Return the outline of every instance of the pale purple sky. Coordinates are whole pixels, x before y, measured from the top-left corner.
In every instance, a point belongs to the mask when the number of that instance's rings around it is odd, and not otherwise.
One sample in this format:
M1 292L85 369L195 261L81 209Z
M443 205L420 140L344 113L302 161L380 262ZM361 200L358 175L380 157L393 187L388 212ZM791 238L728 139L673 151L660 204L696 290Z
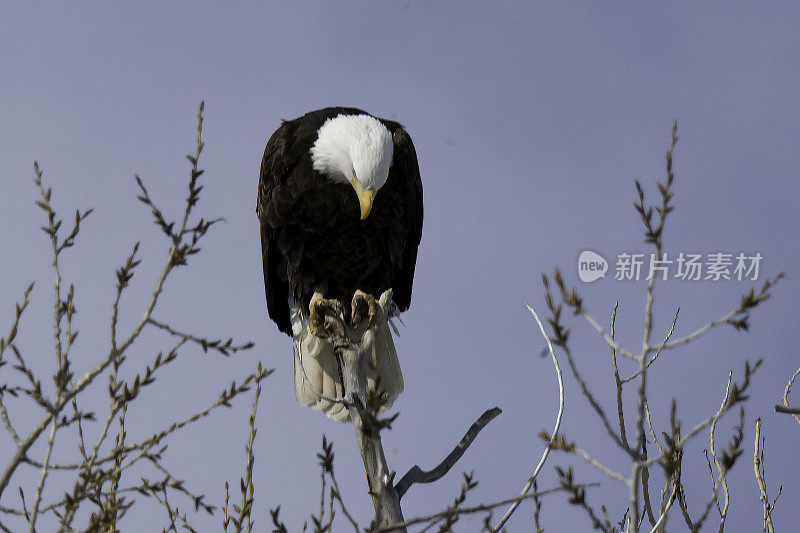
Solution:
M681 308L675 335L680 337L737 306L741 293L784 270L788 274L771 299L752 315L749 334L723 326L689 347L663 354L650 373L651 408L657 428L667 431L669 400L676 395L685 429L714 412L722 399L729 369L740 381L745 361L765 357L747 403L744 455L729 476L732 500L727 531L760 530L761 511L752 468L754 418L763 417L770 495L785 485L773 517L782 528L793 522L800 497L796 453L800 430L792 419L772 411L799 362L797 245L800 117L799 6L784 2L725 3L672 2L666 9L638 3L503 4L398 2L264 3L75 4L5 5L0 23L0 203L0 331L6 334L15 302L32 279L37 284L17 342L48 388L53 367L50 250L35 201L32 162L38 159L61 215L94 206L74 248L64 257L62 275L76 286L78 340L72 364L77 375L90 367L109 349L108 328L116 270L139 239L143 262L124 301L123 328L138 321L168 245L136 197L134 174L140 175L161 207L175 218L182 207L198 102L206 100L203 192L197 215L227 219L206 237L202 253L170 279L157 317L192 332L256 341L256 349L226 359L190 346L128 413L128 439L139 439L216 398L224 386L254 370L257 360L277 370L265 383L258 416L255 517L266 528L269 508L279 505L291 531L319 507L318 453L323 432L334 442L341 492L362 526L367 526L372 510L351 426L334 422L294 402L290 342L266 317L255 199L261 153L278 120L330 105L352 105L405 124L416 145L425 191L425 222L412 303L397 343L407 389L394 405L402 414L384 440L388 463L400 476L416 463L426 469L440 462L482 410L497 405L504 410L441 482L412 488L402 501L406 518L433 512L453 502L465 471L473 470L480 483L467 502L486 502L517 495L541 455L540 429L553 427L558 393L551 362L538 356L545 345L523 301L545 314L540 274L559 266L598 321L606 325L616 298L618 341L633 350L640 348L645 281L615 281L612 274L617 253L649 253L633 203L637 178L655 203L672 121L679 120L674 210L665 233L667 253L762 253L758 282L670 280L657 286L654 338L665 336L677 306ZM250 395L175 437L163 461L186 485L220 507L226 479L238 488L247 436ZM614 469L629 475L629 466L592 413L559 353L567 384L563 432ZM609 350L586 323L568 317L577 362L609 414L615 413ZM588 502L620 520L627 505L627 489L574 459L554 452L540 476L541 488L555 484L554 464L575 464L579 481L603 483L603 489L588 489ZM704 433L686 450L687 494L695 519L710 495ZM549 530L584 531L591 527L586 515L557 495L545 499L542 520ZM578 281L577 256L589 248L613 263L606 278L587 285ZM141 371L170 340L150 331L128 356L128 372ZM148 501L120 525L123 531L161 529L166 515ZM38 422L41 412L26 399L8 401L21 432ZM0 505L19 507L17 484L32 495L37 474L29 470L7 488ZM55 460L75 458L73 430L57 438ZM526 503L509 525L511 531L530 530L532 507ZM45 501L52 501L69 488L55 474L48 482ZM191 517L199 530L217 530L222 517ZM719 425L719 447L729 441L736 412ZM96 384L95 408L104 411L105 377ZM11 454L14 445L5 431L0 437L0 458ZM0 369L0 383L19 382L10 364ZM480 518L462 522L458 530L479 530ZM625 401L633 420L632 385ZM677 512L670 523L683 529Z

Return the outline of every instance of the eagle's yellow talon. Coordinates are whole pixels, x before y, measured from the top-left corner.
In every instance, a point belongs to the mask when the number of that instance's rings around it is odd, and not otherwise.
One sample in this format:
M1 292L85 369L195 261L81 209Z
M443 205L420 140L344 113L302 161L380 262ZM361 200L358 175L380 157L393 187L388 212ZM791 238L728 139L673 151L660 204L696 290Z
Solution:
M377 306L378 304L374 296L370 295L359 289L354 294L351 304L351 320L353 325L356 326L364 320L365 316L369 318L369 325L372 326L377 314Z
M328 337L332 333L326 325L326 316L330 315L337 316L341 316L342 312L342 304L338 300L330 299L325 299L320 292L315 292L309 303L309 328L312 334L319 337Z

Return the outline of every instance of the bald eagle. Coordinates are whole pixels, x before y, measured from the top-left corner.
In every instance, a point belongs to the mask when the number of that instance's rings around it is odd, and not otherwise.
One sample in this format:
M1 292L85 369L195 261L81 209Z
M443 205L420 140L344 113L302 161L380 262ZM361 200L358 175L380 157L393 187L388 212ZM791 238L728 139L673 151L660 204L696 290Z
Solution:
M331 343L315 334L311 316L320 297L349 304L357 290L376 297L391 287L397 311L405 311L410 305L414 272L423 219L422 185L415 150L409 135L399 123L375 117L357 108L332 107L313 111L293 120L284 121L267 142L261 165L257 207L261 234L263 267L268 313L280 331L293 337L295 398L299 404L323 411L329 417L343 422L349 419L348 409L341 403L329 400L343 398L341 371ZM367 368L368 385L374 386L377 378L388 399L383 407L388 409L403 389L403 380L386 315L378 312L374 345L374 365Z

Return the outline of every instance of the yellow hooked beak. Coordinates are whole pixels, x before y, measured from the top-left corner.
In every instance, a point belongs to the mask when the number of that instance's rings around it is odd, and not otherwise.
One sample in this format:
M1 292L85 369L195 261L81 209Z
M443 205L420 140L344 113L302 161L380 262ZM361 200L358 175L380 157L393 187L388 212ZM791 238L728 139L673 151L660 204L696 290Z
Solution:
M350 181L359 200L361 216L361 221L367 218L371 211L373 202L375 195L375 191L371 189L366 189L362 187L361 183L354 179Z

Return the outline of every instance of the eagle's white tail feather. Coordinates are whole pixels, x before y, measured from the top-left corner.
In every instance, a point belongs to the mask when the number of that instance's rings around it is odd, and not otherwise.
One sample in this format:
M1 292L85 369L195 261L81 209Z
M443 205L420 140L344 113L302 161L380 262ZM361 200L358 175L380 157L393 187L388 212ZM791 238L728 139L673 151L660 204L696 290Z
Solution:
M338 363L331 343L314 336L309 329L309 321L296 306L292 306L291 313L293 331L295 396L298 404L323 411L328 417L344 422L349 420L349 412L342 402L330 400L343 398L342 381ZM381 389L387 393L387 401L382 410L388 409L403 390L404 386L402 375L387 317L379 307L377 311L375 337L373 345L374 353L372 360L378 362L375 369L369 360L366 369L368 387L374 389L377 378L380 376Z

